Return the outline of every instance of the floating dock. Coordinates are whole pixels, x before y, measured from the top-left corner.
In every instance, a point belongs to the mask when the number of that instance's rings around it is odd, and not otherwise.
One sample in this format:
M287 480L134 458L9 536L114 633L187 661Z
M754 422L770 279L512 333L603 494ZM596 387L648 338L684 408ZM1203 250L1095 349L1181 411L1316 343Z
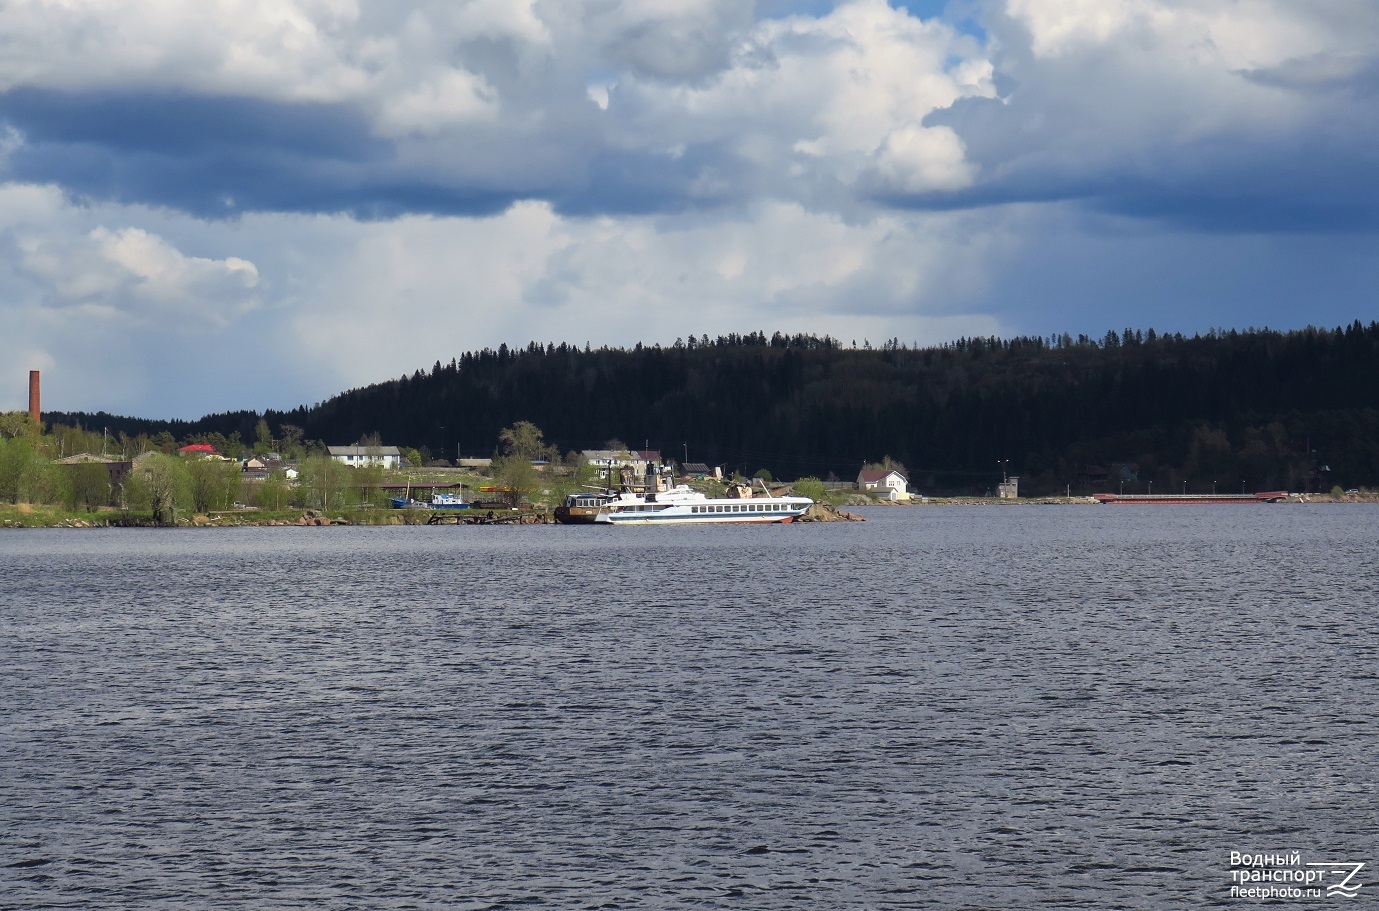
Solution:
M1154 495L1094 494L1093 498L1105 505L1236 505L1243 504L1276 503L1287 499L1289 495L1287 491L1271 491L1247 494L1174 494Z

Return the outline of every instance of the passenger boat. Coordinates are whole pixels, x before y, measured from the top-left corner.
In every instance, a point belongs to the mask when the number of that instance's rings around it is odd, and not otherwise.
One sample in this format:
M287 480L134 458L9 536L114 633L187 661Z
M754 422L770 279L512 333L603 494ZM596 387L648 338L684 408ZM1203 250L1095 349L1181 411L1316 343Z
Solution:
M642 495L623 493L600 506L592 521L597 524L621 525L741 523L746 524L789 523L803 516L814 503L811 498L792 496L757 496L712 498L682 483L667 490Z
M803 516L814 503L809 497L773 496L763 481L757 481L761 488L759 495L747 483L729 484L728 497L711 497L684 484L674 485L671 473L664 468L650 467L641 477L624 468L620 489L614 489L611 467L608 476L609 486L571 494L555 512L555 522L562 524L640 525L657 524L710 524L731 523L754 524L788 523Z
M624 497L635 497L635 494L623 494L608 490L600 490L569 494L562 505L557 507L554 512L554 520L559 524L593 524L598 514L605 506Z

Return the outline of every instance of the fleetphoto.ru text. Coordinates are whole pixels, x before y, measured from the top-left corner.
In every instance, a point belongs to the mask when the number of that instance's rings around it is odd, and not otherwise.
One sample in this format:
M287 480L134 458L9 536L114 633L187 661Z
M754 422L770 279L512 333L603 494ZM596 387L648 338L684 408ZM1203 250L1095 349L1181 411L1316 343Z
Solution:
M1305 859L1299 850L1269 853L1246 853L1231 851L1230 856L1231 877L1230 898L1265 900L1287 899L1292 900L1356 898L1363 885L1358 876L1367 864L1363 862Z

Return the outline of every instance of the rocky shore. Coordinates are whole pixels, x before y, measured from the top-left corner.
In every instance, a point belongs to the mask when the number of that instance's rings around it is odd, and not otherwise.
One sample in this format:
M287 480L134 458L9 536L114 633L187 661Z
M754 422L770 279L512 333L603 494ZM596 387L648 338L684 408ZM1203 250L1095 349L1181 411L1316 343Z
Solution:
M371 509L329 513L314 509L295 509L269 513L252 509L178 515L175 527L202 528L225 527L283 527L386 526L426 524L431 512L421 510ZM70 512L57 507L22 504L0 504L0 528L85 528L156 527L149 517L107 509L94 512ZM864 497L853 497L842 502L844 507L877 507L902 508L958 506L1011 506L1100 505L1091 497L1024 498L1004 500L987 497L917 498L910 503L889 503ZM1325 494L1290 494L1284 502L1299 505L1379 504L1379 492L1365 491L1336 496ZM818 503L797 521L806 523L852 521L865 521L864 517L829 503ZM547 523L520 522L512 524L543 524Z

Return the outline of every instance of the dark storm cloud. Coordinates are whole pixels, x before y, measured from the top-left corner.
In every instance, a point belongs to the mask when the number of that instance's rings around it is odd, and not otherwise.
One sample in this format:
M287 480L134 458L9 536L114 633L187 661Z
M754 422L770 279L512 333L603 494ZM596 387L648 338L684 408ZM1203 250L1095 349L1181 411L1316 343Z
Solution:
M157 95L125 93L71 92L18 87L0 96L0 116L21 130L31 142L74 145L88 143L128 153L151 152L170 155L215 152L247 153L268 147L297 156L366 162L379 159L387 150L383 144L369 138L367 122L354 110L342 105L283 104L243 98L175 94Z
M1240 71L1241 76L1256 83L1295 91L1333 93L1358 99L1371 99L1379 94L1379 62L1352 55L1333 55L1319 54L1287 61L1277 66Z
M1284 68L1297 105L1307 113L1280 115L1278 124L1227 123L1205 135L1186 140L1175 137L1180 125L1172 111L1149 109L1137 115L1135 94L1118 103L1114 86L1097 94L1094 81L1066 78L1002 86L1009 94L1004 99L966 98L923 119L925 126L950 126L963 142L968 160L980 168L976 184L960 191L912 196L874 194L884 203L906 208L955 209L1019 202L1078 200L1100 212L1159 220L1195 230L1329 233L1379 230L1379 187L1371 178L1379 167L1379 131L1364 89L1373 80L1372 68L1322 86L1302 85L1296 71ZM1237 75L1243 83L1285 78L1277 73ZM1202 112L1184 107L1183 123Z
M362 217L388 217L409 212L485 214L504 209L518 195L514 189L490 186L448 186L425 174L411 174L399 163L395 144L371 135L366 118L347 105L281 103L254 99L198 96L62 92L19 88L0 96L0 120L25 138L10 155L7 168L9 180L58 184L76 196L115 202L153 204L214 218L250 211L345 212Z
M748 190L750 175L734 163L733 158L714 145L690 146L677 155L605 150L597 154L589 164L587 181L554 195L552 201L560 213L570 215L595 215L610 212L633 215L681 211L692 208L712 208L740 199ZM696 192L692 189L697 182L704 188Z
M718 145L700 145L676 152L601 148L583 125L550 119L545 133L519 134L483 123L446 138L443 146L421 138L386 139L372 134L368 120L351 105L273 102L255 99L197 96L62 92L20 88L0 95L0 124L16 130L24 139L9 155L4 174L10 181L57 184L74 197L103 201L164 206L205 218L225 218L252 211L340 213L373 220L413 213L444 215L488 215L523 199L548 199L562 212L577 214L640 214L716 204L742 189L741 169ZM717 175L716 191L694 187L707 175Z

